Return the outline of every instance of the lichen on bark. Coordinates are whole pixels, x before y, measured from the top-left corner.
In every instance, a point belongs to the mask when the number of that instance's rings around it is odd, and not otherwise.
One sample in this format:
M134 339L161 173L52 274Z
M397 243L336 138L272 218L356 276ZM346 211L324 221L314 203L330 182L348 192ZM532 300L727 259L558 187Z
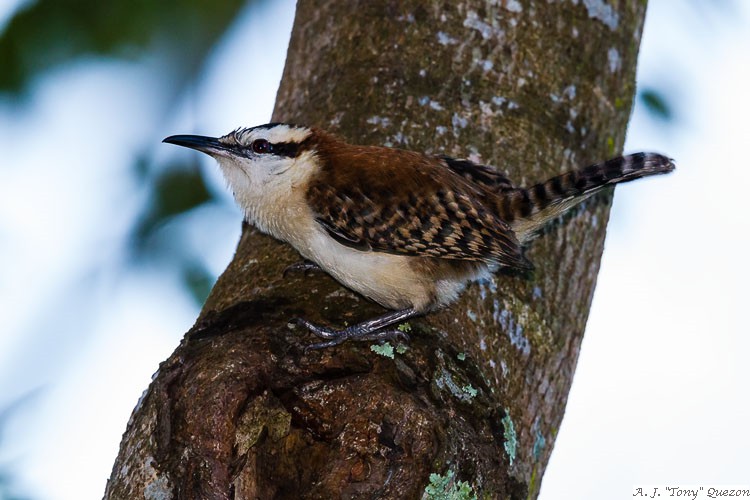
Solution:
M470 286L457 304L410 323L412 340L407 349L394 350L393 360L354 343L306 355L300 346L314 340L286 323L293 315L335 325L351 324L381 313L382 309L321 274L283 276L283 269L300 258L292 249L245 226L234 258L215 286L196 323L158 373L129 423L105 496L109 498L133 498L167 484L172 498L348 498L352 497L421 498L433 474L467 484L479 498L535 498L561 421L598 272L611 195L607 193L590 199L546 231L526 252L537 268L530 279L503 275ZM365 0L346 2L300 0L273 120L321 126L357 143L383 144L468 158L499 167L519 183L541 180L563 170L601 160L621 149L633 96L636 57L645 8L642 1L588 2Z

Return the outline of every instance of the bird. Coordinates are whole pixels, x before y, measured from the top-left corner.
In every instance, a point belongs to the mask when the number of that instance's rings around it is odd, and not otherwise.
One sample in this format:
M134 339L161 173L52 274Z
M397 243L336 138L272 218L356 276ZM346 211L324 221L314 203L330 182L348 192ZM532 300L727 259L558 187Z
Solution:
M382 341L407 337L397 326L408 319L445 307L456 300L470 281L488 278L501 267L511 272L528 273L533 267L524 254L524 248L545 225L579 203L608 186L675 170L674 160L657 153L634 153L566 172L526 188L513 184L507 176L494 168L463 159L380 146L350 144L338 136L316 127L277 122L237 129L221 137L194 135L171 135L162 141L196 150L215 158L247 222L262 232L291 245L306 260L297 268L320 268L343 285L390 310L372 319L339 329L298 318L292 320L323 340L307 347L316 349L334 346L347 341Z

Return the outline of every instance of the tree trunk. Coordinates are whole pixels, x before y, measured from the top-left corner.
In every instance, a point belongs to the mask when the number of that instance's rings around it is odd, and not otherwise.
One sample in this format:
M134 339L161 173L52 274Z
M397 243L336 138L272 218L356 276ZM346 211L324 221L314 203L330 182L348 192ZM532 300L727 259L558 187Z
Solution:
M301 347L316 340L286 323L295 315L332 326L358 322L384 312L380 307L345 289L323 273L282 276L286 266L301 259L294 250L245 226L234 259L213 289L195 325L160 369L131 417L105 493L105 498L430 498L450 492L485 498L535 498L563 415L596 280L612 192L590 199L532 243L526 254L537 267L532 277L499 276L470 286L457 304L410 323L412 341L389 356L371 350L367 343L350 343L305 355ZM636 59L646 4L640 0L547 2L503 0L424 1L363 0L353 1L299 0L286 66L277 99L273 120L321 126L357 143L379 144L462 157L497 166L522 185L615 155L621 150L633 98Z

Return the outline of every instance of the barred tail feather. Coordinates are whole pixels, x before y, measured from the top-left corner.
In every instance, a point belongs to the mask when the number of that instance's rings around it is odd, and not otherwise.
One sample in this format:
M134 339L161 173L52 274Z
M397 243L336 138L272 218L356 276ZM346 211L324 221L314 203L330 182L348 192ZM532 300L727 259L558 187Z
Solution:
M521 242L528 240L547 222L561 214L607 186L630 181L652 175L668 173L674 170L675 166L672 160L662 155L654 153L638 153L611 159L603 163L591 165L582 169L569 171L528 188L519 188L506 193L499 209L501 217L509 223Z

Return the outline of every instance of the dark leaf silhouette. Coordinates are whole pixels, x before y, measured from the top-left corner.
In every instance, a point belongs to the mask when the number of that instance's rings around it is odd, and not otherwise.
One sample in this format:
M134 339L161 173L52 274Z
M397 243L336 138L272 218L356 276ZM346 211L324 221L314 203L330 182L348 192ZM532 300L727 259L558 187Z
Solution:
M647 109L652 116L664 121L672 121L674 118L674 113L672 105L670 104L665 95L659 90L652 88L646 88L640 92L639 97L640 101Z
M177 216L212 200L213 196L208 189L196 164L191 167L184 167L178 168L168 167L150 181L150 198L134 233L132 244L137 257L142 257L153 249L153 239L164 225L172 220Z

